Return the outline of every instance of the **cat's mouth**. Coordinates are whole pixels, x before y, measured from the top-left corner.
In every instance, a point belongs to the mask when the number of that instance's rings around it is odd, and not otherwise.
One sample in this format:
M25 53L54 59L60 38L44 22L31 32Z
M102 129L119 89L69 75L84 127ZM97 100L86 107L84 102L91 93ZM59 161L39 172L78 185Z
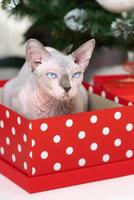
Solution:
M66 100L71 99L71 98L67 92L63 97L62 95L62 100Z

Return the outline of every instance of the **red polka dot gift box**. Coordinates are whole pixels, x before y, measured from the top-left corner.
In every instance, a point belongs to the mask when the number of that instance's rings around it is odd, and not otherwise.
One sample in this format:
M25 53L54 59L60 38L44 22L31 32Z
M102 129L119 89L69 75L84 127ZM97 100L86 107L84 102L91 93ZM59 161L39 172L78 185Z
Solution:
M101 88L104 89L109 92L115 95L117 95L124 98L129 100L130 101L134 102L134 75L108 75L110 76L104 75L97 76L99 75L95 76L94 77L94 81L95 85L96 85Z
M0 106L0 172L15 183L30 193L48 190L68 186L94 181L121 176L126 175L133 174L134 170L134 106L127 100L114 95L108 92L86 84L85 86L89 92L90 100L90 111L88 112L43 119L35 120L28 120L7 108L1 105ZM4 85L4 81L0 81L0 86Z

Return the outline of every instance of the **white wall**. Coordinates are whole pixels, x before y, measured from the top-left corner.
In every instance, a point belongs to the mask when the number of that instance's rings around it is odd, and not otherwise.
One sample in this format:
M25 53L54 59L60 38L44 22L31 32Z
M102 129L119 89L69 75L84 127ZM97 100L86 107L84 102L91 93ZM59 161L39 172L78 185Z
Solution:
M0 8L0 58L2 57L9 56L18 55L22 56L25 55L25 47L24 43L23 45L21 44L23 40L23 34L27 29L30 25L30 21L26 18L22 20L23 19L19 19L14 16L8 16L8 14Z

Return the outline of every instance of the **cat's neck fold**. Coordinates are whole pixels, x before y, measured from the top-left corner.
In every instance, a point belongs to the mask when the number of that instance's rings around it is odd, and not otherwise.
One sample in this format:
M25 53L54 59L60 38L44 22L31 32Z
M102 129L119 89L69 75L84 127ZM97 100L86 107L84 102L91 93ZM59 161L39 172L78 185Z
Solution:
M34 109L39 117L40 118L45 117L43 118L50 116L48 117L58 116L66 114L71 114L72 112L72 99L66 100L59 100L53 97L45 91L38 85L38 86L34 95L33 102Z

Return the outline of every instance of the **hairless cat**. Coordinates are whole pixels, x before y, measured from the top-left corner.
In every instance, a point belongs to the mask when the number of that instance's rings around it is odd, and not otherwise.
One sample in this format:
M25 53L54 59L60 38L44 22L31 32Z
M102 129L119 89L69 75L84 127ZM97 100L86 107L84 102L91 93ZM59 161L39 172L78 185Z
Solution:
M88 96L86 91L82 84L84 71L85 71L89 63L93 50L95 46L95 40L93 39L88 41L82 45L76 50L69 55L65 55L57 50L53 48L49 47L45 47L38 41L34 39L30 39L27 43L26 48L26 61L19 73L16 77L8 81L0 91L0 103L22 115L30 119L36 119L62 115L74 113L87 111L88 107Z

